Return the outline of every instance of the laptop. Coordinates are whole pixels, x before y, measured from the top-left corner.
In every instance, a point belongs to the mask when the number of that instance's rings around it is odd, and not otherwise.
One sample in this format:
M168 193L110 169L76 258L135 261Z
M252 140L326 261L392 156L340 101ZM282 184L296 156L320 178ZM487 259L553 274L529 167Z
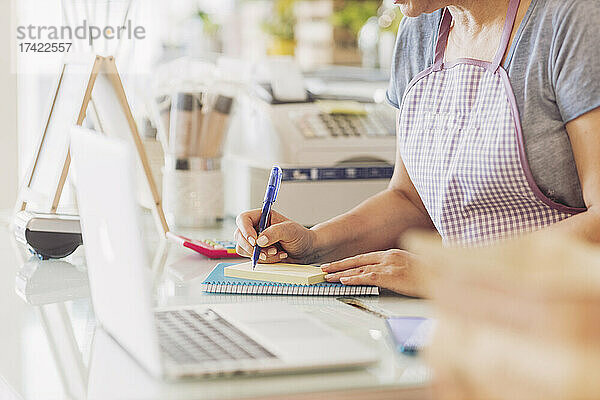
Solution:
M320 370L364 367L377 361L373 350L290 305L271 303L222 304L153 309L149 262L141 234L141 217L136 199L135 160L132 145L122 140L108 138L99 133L75 127L71 134L71 152L76 178L77 196L93 306L98 323L116 342L153 375L164 379L309 370Z

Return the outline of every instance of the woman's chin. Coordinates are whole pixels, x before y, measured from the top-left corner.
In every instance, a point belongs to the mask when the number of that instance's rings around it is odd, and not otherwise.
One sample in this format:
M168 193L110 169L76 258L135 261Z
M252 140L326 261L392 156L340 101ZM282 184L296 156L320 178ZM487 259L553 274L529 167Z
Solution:
M434 11L442 7L443 5L441 1L415 0L396 0L395 3L399 8L401 12L404 16L411 17L417 17L424 13L429 13Z
M415 17L419 16L422 12L417 12L414 7L411 6L410 1L411 0L399 0L399 1L395 3L399 8L399 9L402 14L403 15L407 17Z

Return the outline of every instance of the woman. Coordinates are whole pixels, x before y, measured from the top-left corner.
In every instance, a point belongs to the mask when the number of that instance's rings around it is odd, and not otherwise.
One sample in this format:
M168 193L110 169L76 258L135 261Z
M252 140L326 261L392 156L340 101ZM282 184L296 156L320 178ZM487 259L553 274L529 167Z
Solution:
M426 282L419 272L412 254L398 249L400 236L410 228L436 229L446 243L465 246L480 245L542 229L556 229L593 241L600 241L600 30L600 2L594 0L398 0L404 19L398 34L388 100L398 111L396 169L388 188L347 213L308 229L274 212L271 226L257 238L255 228L261 210L248 211L238 216L236 236L239 254L250 255L255 242L263 248L261 262L275 262L283 259L306 263L322 263L328 281L354 285L377 285L406 295L421 296L426 294Z

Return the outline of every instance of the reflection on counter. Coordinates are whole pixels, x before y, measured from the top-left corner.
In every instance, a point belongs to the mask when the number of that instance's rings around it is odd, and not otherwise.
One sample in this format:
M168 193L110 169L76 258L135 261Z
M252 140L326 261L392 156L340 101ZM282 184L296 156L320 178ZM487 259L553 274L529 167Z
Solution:
M42 326L58 371L65 395L74 399L84 399L87 388L87 370L84 360L88 357L89 349L85 344L85 337L92 337L94 326L93 316L88 301L73 302L73 300L89 298L89 287L87 274L84 267L75 265L63 260L51 260L43 261L34 256L18 270L15 282L15 291L26 303L36 307ZM84 339L81 346L78 342L76 331L83 332Z
M17 293L26 303L33 305L41 305L61 302L88 297L89 295L89 286L87 274L83 267L76 267L72 264L63 260L54 260L42 261L36 257L32 257L29 261L24 264L19 270L16 277L15 288Z

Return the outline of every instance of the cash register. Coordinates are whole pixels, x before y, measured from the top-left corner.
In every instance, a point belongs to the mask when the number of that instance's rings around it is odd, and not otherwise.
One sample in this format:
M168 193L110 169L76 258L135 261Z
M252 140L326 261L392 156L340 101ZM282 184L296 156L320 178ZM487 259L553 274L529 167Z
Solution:
M272 165L277 164L283 169L282 184L276 207L278 211L304 225L311 226L353 208L367 198L386 188L393 172L395 157L395 111L389 105L374 102L372 96L359 96L367 85L374 90L384 90L388 81L382 79L366 82L355 77L342 84L351 93L353 85L360 87L356 96L339 96L307 89L305 81L297 66L290 60L271 61L268 82L257 83L250 94L240 98L236 121L230 132L225 172L228 191L226 206L228 214L235 215L244 210L261 207L265 183Z

